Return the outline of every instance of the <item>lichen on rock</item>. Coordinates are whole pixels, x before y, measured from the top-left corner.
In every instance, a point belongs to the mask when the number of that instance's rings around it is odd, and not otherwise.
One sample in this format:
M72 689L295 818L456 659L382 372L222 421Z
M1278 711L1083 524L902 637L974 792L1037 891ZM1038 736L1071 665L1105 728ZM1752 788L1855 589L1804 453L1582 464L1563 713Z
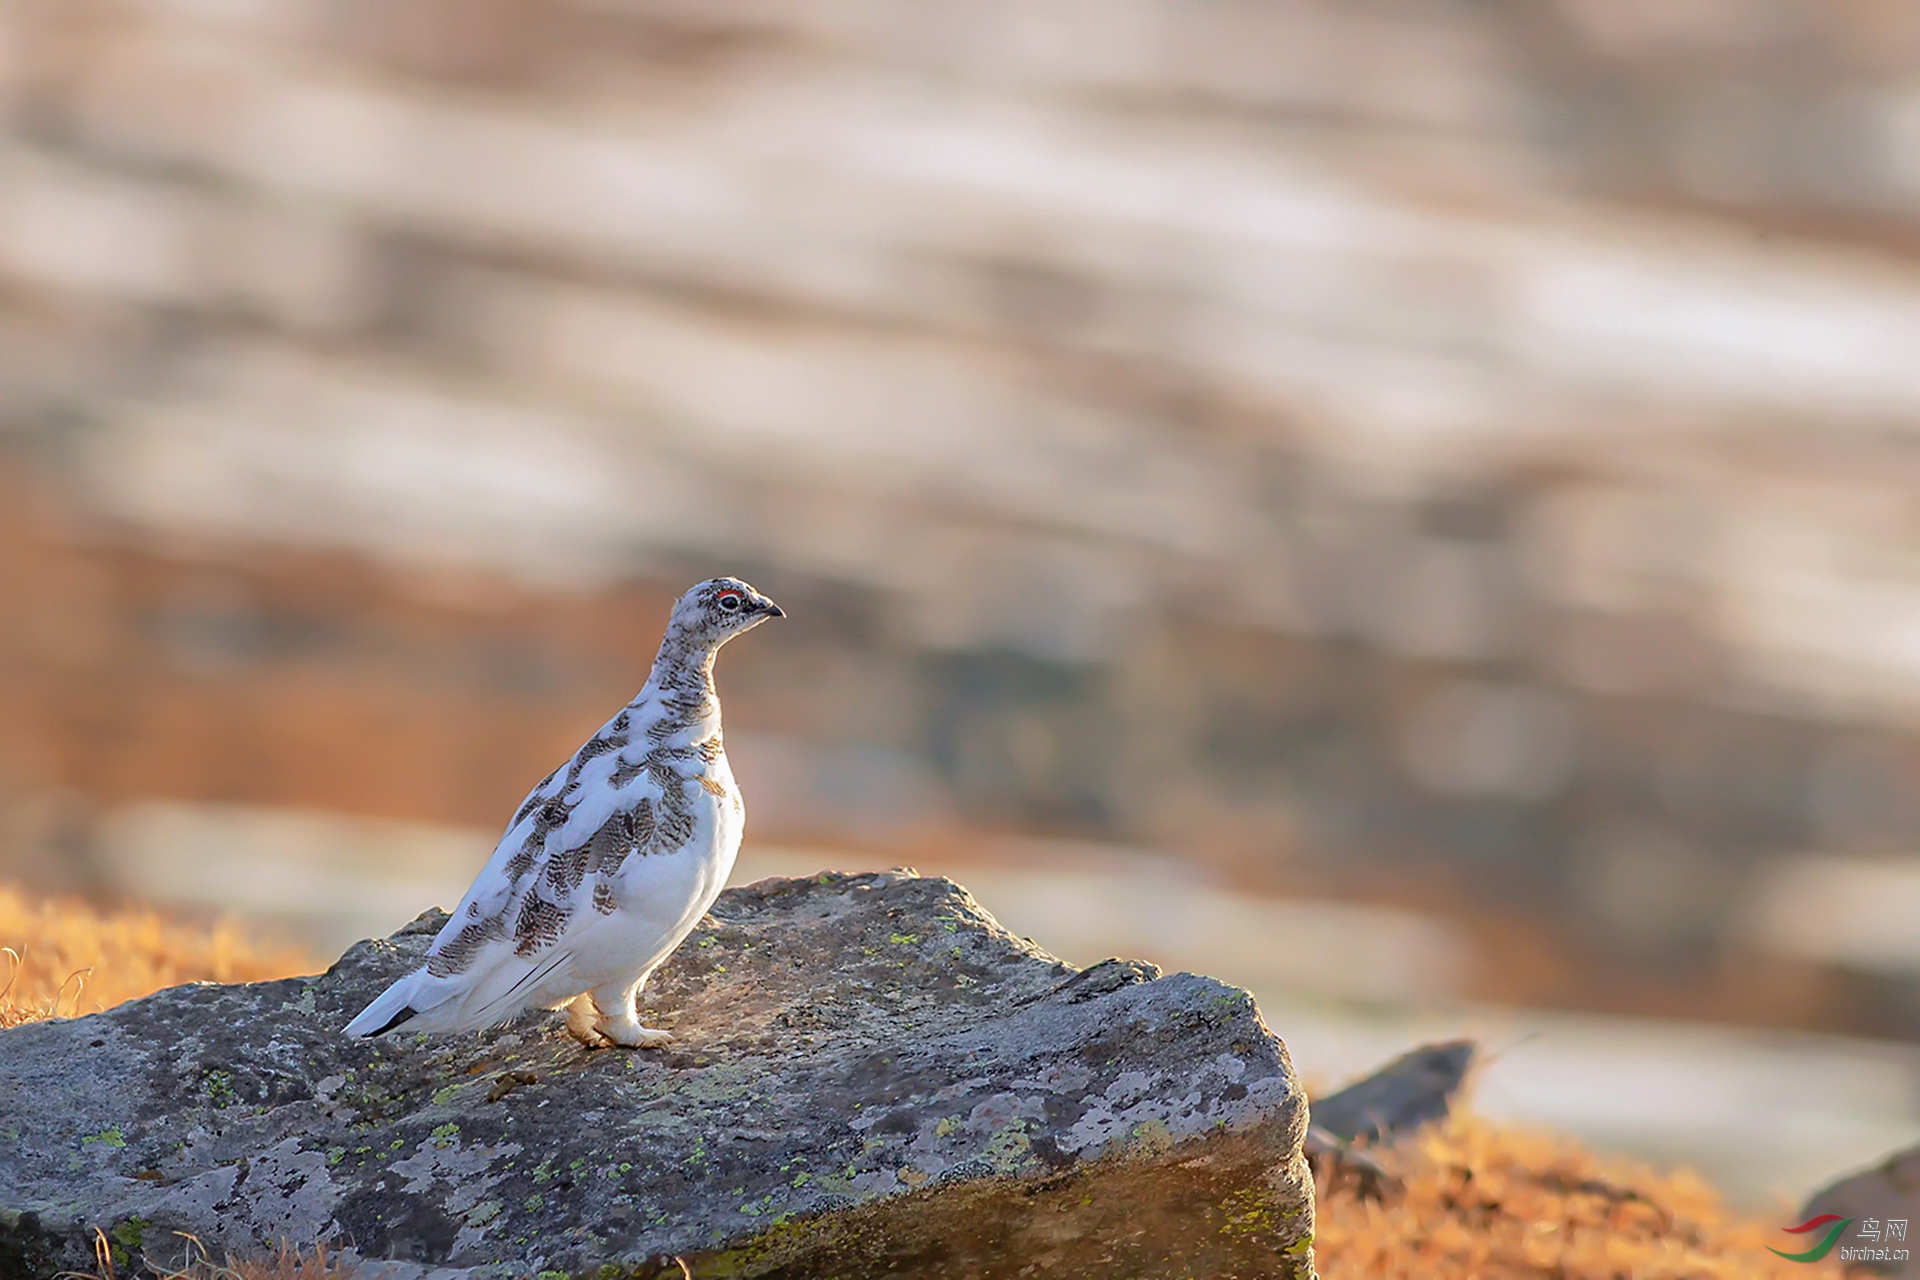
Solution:
M584 1051L545 1013L481 1035L347 1040L338 1028L391 979L415 964L445 916L432 911L388 939L357 944L323 977L244 985L181 986L88 1018L0 1031L0 1093L13 1153L0 1167L0 1273L39 1279L89 1262L94 1229L139 1222L138 1255L164 1265L174 1231L239 1255L321 1242L350 1258L395 1263L390 1275L654 1274L676 1257L701 1276L916 1275L1312 1275L1312 1193L1301 1151L1307 1107L1284 1050L1244 993L1210 979L1116 961L1079 972L1007 933L953 882L892 872L765 881L729 892L648 987L644 1016L677 1036L665 1052Z

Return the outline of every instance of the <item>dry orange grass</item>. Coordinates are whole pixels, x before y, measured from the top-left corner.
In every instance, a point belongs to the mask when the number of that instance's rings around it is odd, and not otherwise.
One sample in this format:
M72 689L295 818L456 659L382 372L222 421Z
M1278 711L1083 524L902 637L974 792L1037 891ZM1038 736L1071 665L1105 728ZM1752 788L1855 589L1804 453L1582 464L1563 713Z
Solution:
M1760 1222L1727 1213L1716 1192L1690 1173L1663 1174L1625 1160L1601 1158L1566 1138L1491 1124L1468 1115L1459 1115L1375 1155L1402 1184L1384 1200L1369 1198L1353 1180L1322 1181L1317 1209L1316 1253L1324 1280L1711 1280L1840 1280L1838 1264L1795 1264L1767 1252L1769 1244L1797 1250L1806 1243L1781 1234L1778 1222Z
M172 920L146 909L100 910L75 901L37 899L0 884L0 947L10 954L0 954L0 1028L48 1016L75 1016L104 1009L165 987L198 980L233 982L264 980L317 971L321 967L300 951L263 942L236 924L195 925Z
M324 1244L309 1254L283 1247L276 1256L262 1260L229 1259L224 1263L215 1263L198 1237L181 1234L186 1259L176 1268L165 1268L152 1264L150 1258L140 1260L157 1280L350 1280L354 1269L330 1259ZM96 1268L89 1273L69 1273L67 1280L121 1280L121 1264L115 1260L119 1251L96 1229Z

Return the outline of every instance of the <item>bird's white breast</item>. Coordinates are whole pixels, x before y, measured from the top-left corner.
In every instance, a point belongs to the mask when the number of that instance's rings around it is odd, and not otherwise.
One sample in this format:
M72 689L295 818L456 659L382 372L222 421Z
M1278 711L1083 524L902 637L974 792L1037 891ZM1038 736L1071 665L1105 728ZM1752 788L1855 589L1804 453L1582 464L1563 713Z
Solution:
M692 837L679 849L628 857L612 879L613 911L604 913L588 909L578 911L567 941L575 957L570 969L573 977L598 983L617 981L652 968L686 936L719 894L731 872L743 832L744 810L724 754L690 773L689 791L694 825ZM700 784L702 776L714 785L714 790Z

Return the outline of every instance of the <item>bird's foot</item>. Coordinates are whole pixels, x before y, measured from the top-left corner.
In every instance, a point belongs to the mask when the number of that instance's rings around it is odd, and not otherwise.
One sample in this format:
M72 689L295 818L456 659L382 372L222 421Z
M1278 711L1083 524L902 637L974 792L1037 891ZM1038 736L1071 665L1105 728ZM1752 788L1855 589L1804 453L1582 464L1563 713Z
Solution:
M645 1027L632 1015L601 1018L597 1027L607 1042L629 1048L664 1048L674 1040L670 1031Z
M603 1015L588 995L581 995L567 1005L567 1032L587 1048L596 1049L615 1045L632 1048L663 1048L674 1040L669 1031L644 1027L633 1014Z
M600 1016L588 996L582 995L575 998L566 1005L566 1028L569 1034L590 1050L605 1047L609 1042L599 1029Z

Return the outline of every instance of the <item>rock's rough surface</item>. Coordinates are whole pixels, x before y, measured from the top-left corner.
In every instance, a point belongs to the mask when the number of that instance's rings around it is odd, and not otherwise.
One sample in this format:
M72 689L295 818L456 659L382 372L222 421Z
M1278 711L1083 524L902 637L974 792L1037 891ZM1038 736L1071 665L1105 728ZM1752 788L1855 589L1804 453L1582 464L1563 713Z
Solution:
M1211 1275L1311 1276L1312 1191L1300 1149L1308 1110L1285 1053L1243 990L1119 961L1078 972L1006 933L954 883L893 872L768 881L729 892L649 987L642 1016L679 1037L667 1052L584 1051L561 1031L557 1015L532 1015L500 1032L436 1040L399 1033L375 1042L348 1041L337 1029L392 978L415 964L443 917L431 912L390 939L357 944L323 977L240 986L188 985L83 1019L25 1025L0 1036L0 1274L44 1277L88 1263L97 1226L127 1263L170 1261L180 1230L238 1254L319 1240L362 1256L504 1275L680 1272L676 1254L698 1275Z

